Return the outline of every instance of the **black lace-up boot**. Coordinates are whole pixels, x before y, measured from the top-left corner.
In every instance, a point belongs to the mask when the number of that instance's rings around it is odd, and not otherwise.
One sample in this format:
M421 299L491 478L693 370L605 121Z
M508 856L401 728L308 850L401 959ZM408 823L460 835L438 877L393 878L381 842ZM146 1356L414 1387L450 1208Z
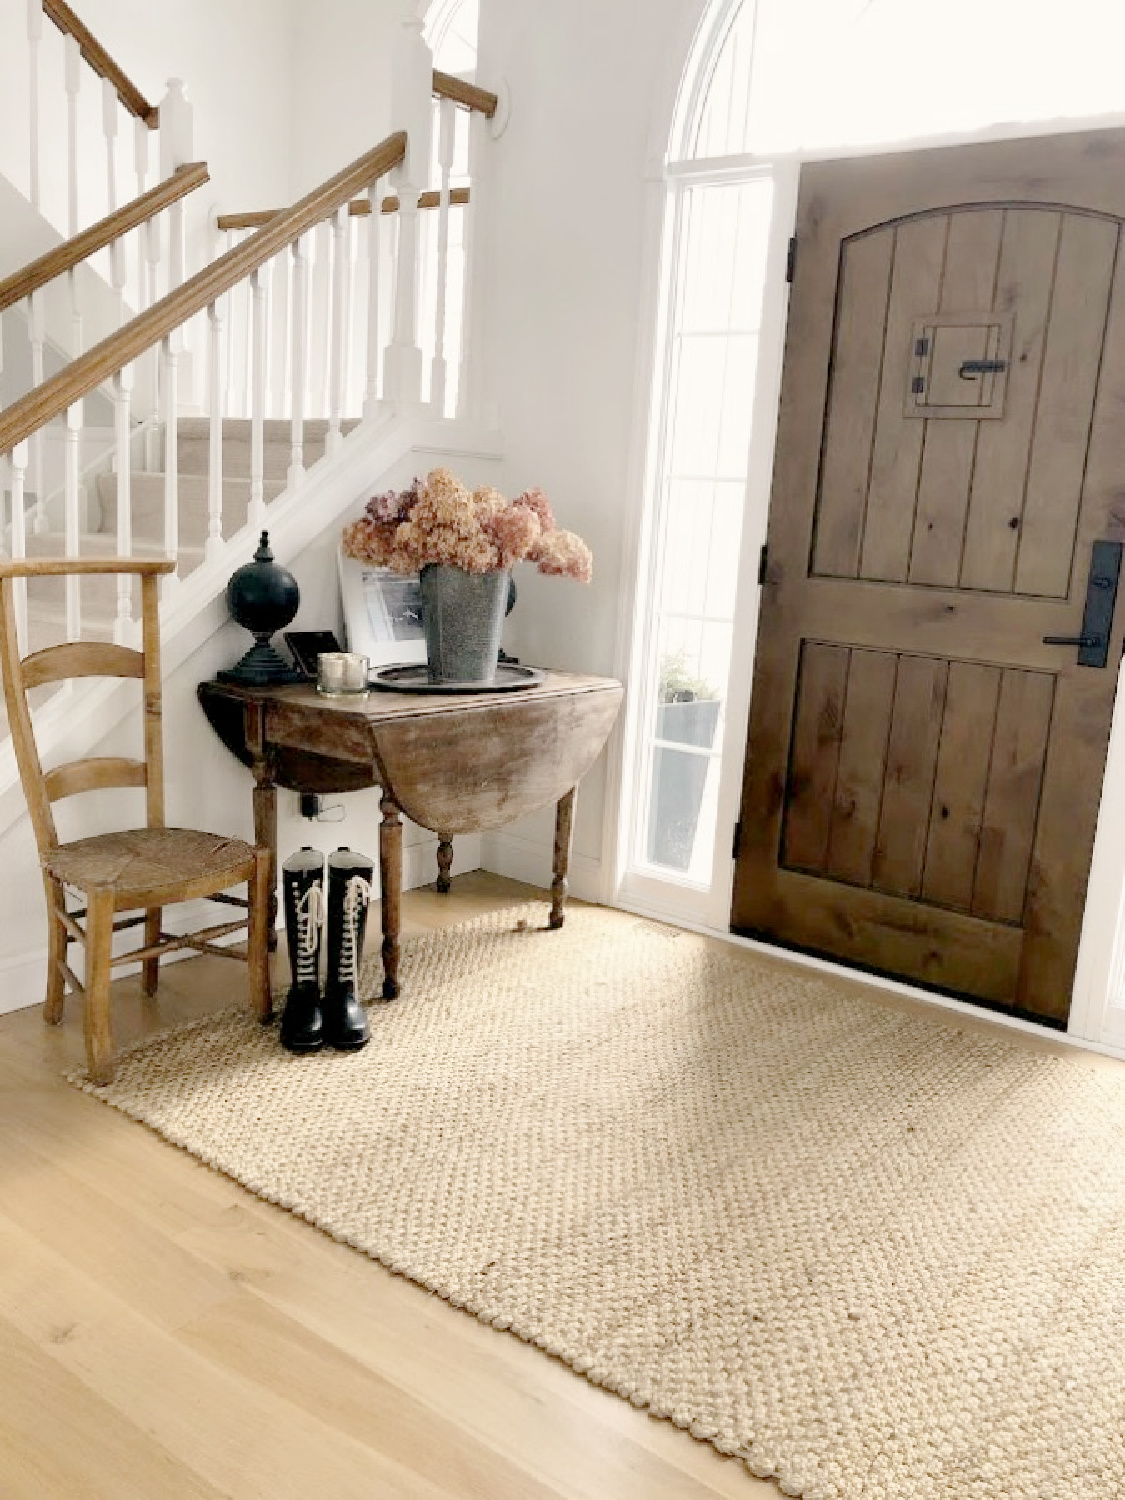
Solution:
M367 912L372 892L373 861L362 855L341 847L327 857L327 972L323 1008L325 1042L338 1049L355 1050L365 1045L369 1038L366 1013L357 995L358 978L366 928Z
M296 1054L320 1050L324 1044L324 1030L319 981L319 966L324 908L324 858L322 853L306 846L285 861L282 868L283 899L289 959L293 977L282 1017L280 1036L283 1046Z

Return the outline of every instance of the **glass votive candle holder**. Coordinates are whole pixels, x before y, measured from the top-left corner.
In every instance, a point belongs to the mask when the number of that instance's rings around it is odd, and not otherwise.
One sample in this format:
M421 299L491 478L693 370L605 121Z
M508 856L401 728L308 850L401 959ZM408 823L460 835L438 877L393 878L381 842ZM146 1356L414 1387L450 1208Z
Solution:
M317 691L325 696L338 697L365 695L368 689L369 658L364 654L349 652L330 652L319 654L317 658Z

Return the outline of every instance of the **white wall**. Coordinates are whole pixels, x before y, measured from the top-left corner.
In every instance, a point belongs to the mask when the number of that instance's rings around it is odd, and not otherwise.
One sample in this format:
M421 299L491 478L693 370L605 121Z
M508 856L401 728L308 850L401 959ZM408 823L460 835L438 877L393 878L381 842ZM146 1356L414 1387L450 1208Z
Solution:
M525 0L482 0L478 79L487 88L506 78L511 90L511 123L486 154L483 321L485 331L483 389L499 405L509 491L539 484L551 499L561 524L584 536L594 552L594 581L590 587L517 569L520 599L513 621L522 659L554 668L613 674L621 608L621 570L632 536L632 508L638 480L633 454L638 432L638 349L655 313L651 290L643 285L646 251L651 252L650 142L667 128L673 87L685 60L700 0L660 0L609 7L595 0L528 6ZM574 863L587 882L601 868L607 761L604 757L579 790ZM486 862L515 875L550 869L545 815L486 842Z

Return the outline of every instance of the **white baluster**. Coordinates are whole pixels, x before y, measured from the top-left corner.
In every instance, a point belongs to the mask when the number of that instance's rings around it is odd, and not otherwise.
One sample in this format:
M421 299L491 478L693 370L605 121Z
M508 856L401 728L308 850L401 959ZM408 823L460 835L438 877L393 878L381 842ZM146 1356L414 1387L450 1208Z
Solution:
M381 328L380 323L382 215L381 211L382 183L376 181L369 190L368 199L370 206L368 240L368 283L366 388L363 406L363 416L369 420L376 415L379 398L379 382L381 355Z
M316 343L316 352L319 357L315 373L314 404L311 408L318 417L329 414L332 368L332 336L334 328L334 264L335 244L334 219L328 219L313 232L319 265L313 285L318 287L316 299L310 299L312 326L310 332L310 350L313 345L313 334L318 327L322 336Z
M129 557L132 550L131 507L131 436L130 423L133 367L127 366L113 378L117 513L116 520L117 554L120 559ZM117 611L114 627L114 640L119 644L130 644L134 634L132 611L132 583L129 575L117 575Z
M330 330L326 330L330 351L329 406L329 427L326 442L326 455L330 456L338 451L343 439L341 430L346 374L347 344L346 338L347 296L349 281L348 250L348 213L346 205L335 214L332 226L332 314Z
M160 132L160 176L162 180L171 176L175 170L191 161L193 144L193 107L185 97L183 81L173 78L168 81L167 93L159 108ZM182 199L169 208L169 266L168 291L174 290L183 283L185 273L184 206Z
M116 91L110 80L102 78L102 110L103 132L106 144L107 188L108 212L113 213L118 207L116 169L116 140L118 128L118 104Z
M10 456L11 488L11 557L22 558L26 556L25 526L25 481L28 459L28 443L23 441L13 447ZM21 655L27 650L27 602L26 579L17 579L15 586L15 604L17 645Z
M470 147L469 153L471 180L470 200L462 210L462 239L463 243L460 339L460 364L458 378L456 415L460 420L478 417L480 404L476 386L476 370L473 352L473 311L475 291L474 267L475 259L476 227L480 213L480 177L479 166L482 154L484 117L472 112L469 117Z
M224 310L217 300L208 306L210 390L208 492L208 529L205 547L205 560L210 562L220 554L222 549L223 419L224 404L222 346Z
M264 485L264 422L268 352L268 268L259 267L251 274L251 350L252 362L250 498L248 510L248 523L255 531L263 527L265 516Z
M161 382L162 387L165 447L164 462L164 543L166 556L178 560L178 370L181 334L178 329L163 341L161 352L162 357ZM167 596L175 587L178 580L177 571L165 576L163 595Z
M80 400L67 408L65 417L64 484L64 544L66 558L77 558L80 553L81 522L79 477L80 473L80 441L83 422L83 404ZM65 585L66 607L66 639L74 642L80 638L81 619L79 577L67 576Z
M345 332L343 409L345 417L353 415L355 410L356 372L354 367L357 356L358 341L354 336L353 322L359 305L359 259L360 229L350 212L346 218L346 249L347 271L346 278L344 328Z
M133 126L134 142L134 162L138 197L145 192L149 165L149 127L141 117L135 117Z
M418 251L418 197L428 175L431 155L433 57L423 38L423 22L412 17L401 26L392 56L392 119L408 133L405 160L392 171L392 182L399 198L397 263L392 339L384 355L384 394L393 401L415 403L421 401L423 362L418 326L418 289L420 262Z
M27 23L29 50L30 159L29 197L32 204L37 210L40 206L40 120L39 97L39 51L43 28L43 0L28 0Z
M277 376L277 415L282 418L291 412L292 386L293 257L291 247L277 257L277 270L282 282L281 291L280 326L282 337L281 360Z
M37 387L43 383L44 373L45 324L42 288L30 295L28 302L28 325L31 357L32 387ZM35 535L44 534L49 529L46 508L46 478L44 466L44 435L41 427L31 437L32 471L36 488L36 498L32 529Z
M295 485L304 475L303 436L308 349L308 330L307 259L303 236L295 240L291 246L292 262L292 325L291 341L292 353L291 402L291 455L287 478L288 485Z
M439 156L440 182L436 278L434 352L431 369L431 403L437 416L444 416L447 376L445 349L450 203L450 178L454 156L456 115L456 106L452 100L443 97L440 102Z
M69 32L64 39L65 75L65 88L67 96L68 142L68 233L72 238L78 231L78 99L81 83L81 53L78 41Z

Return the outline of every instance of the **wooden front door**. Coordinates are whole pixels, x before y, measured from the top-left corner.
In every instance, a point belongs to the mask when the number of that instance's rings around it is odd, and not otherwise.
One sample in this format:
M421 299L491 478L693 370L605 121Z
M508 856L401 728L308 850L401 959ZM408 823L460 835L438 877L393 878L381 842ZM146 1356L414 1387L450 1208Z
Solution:
M1125 622L1125 606L1116 610L1099 649L1044 643L1044 636L1079 637L1088 601L1108 603L1119 549L1125 530L1125 133L1113 131L818 164L802 170L796 248L732 909L732 929L1063 1022L1069 1005Z

